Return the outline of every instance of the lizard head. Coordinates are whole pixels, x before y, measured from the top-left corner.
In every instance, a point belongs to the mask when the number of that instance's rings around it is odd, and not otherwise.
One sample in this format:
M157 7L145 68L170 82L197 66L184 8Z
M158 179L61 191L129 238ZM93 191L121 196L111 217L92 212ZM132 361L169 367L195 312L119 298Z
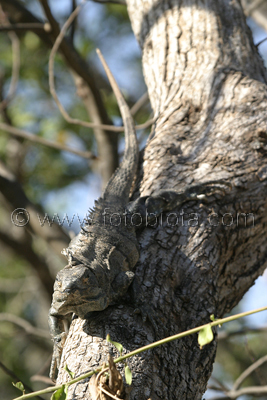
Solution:
M70 313L74 313L83 319L88 312L102 310L107 307L107 295L103 291L95 275L92 270L82 264L78 265L68 265L58 273L55 282L52 304L53 314L56 315L65 315Z

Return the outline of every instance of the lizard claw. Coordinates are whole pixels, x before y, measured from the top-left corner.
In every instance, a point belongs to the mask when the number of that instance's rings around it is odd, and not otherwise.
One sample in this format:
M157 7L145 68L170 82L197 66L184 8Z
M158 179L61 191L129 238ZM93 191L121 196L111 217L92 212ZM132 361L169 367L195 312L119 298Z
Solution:
M59 367L63 348L66 338L67 334L64 332L55 338L54 337L54 342L52 358L49 376L51 380L55 382L57 376L56 371Z

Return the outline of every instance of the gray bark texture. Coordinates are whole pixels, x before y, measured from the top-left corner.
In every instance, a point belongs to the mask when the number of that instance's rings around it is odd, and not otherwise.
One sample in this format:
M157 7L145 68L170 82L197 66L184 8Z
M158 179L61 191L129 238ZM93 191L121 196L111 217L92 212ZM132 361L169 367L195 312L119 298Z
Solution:
M211 314L221 317L235 306L267 266L266 236L267 226L267 168L266 164L267 144L267 75L253 42L239 0L128 0L128 9L133 29L142 49L143 69L153 110L156 118L144 155L142 168L139 172L139 191L141 195L148 195L160 189L173 189L182 190L185 186L217 180L225 180L233 185L224 194L214 194L205 201L190 201L167 217L165 214L155 227L149 226L139 234L140 259L135 272L144 292L144 301L156 312L157 333L149 322L144 322L131 305L111 306L91 320L73 320L63 354L58 383L70 380L63 368L66 364L78 376L106 362L109 351L117 353L105 339L109 332L111 339L121 343L127 352L154 341L208 322ZM131 400L193 400L201 399L212 371L216 350L216 340L200 349L197 342L197 334L133 357L129 362L133 377ZM68 399L91 399L87 380L69 387Z

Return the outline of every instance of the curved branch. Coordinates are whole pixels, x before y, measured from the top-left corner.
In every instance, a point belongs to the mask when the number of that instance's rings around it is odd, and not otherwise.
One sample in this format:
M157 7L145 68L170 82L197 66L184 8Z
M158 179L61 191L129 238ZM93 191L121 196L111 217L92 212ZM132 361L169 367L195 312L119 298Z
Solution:
M76 150L62 144L54 142L51 141L30 133L24 130L17 128L14 127L10 125L2 123L0 123L0 129L9 133L16 136L32 141L32 142L47 146L58 150L66 151L87 159L94 159L98 158L92 153L93 152Z
M24 329L26 333L37 336L43 338L51 340L51 336L50 336L49 332L42 329L37 328L32 325L27 321L24 319L9 313L0 313L0 321L3 321L10 322Z
M58 107L61 113L66 121L71 124L76 124L84 127L93 128L103 129L107 131L118 132L123 132L125 127L118 127L111 125L101 124L92 122L88 122L73 118L68 114L58 98L55 88L54 69L54 60L57 52L68 29L80 11L82 4L83 6L84 0L71 14L64 24L52 48L49 58L49 84L50 92ZM150 126L154 121L154 119L151 119L142 124L134 126L136 130L143 129ZM143 105L143 102L147 101L148 97L146 93L140 100L141 105L139 104L135 105L132 112L134 113L138 111L139 107Z
M235 382L232 389L233 391L237 391L241 385L244 380L254 371L267 361L267 354L259 359L251 365L244 371L243 372Z

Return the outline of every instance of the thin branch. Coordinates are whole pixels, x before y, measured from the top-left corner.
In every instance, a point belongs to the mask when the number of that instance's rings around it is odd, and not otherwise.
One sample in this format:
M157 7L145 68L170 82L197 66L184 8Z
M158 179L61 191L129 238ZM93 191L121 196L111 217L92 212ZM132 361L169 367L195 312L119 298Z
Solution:
M233 386L232 390L235 391L239 388L244 380L254 371L267 361L267 355L265 355L258 360L247 368L238 378L235 382Z
M218 333L218 339L219 341L226 340L231 337L236 336L250 334L257 334L263 332L264 332L267 330L267 326L261 326L263 327L255 328L243 328L239 330L233 331L227 332L229 331L223 331Z
M54 385L52 384L56 385L55 384L49 377L42 375L34 375L29 379L33 382L41 382L45 383L49 385Z
M20 292L31 292L36 290L33 285L34 280L32 276L28 276L30 277L13 279L7 278L2 278L1 276L0 285L0 293L17 293L20 289ZM0 233L1 235L1 230Z
M11 237L9 233L4 232L0 230L0 241L9 247L13 251L14 251L26 260L30 265L36 273L42 286L47 294L48 300L50 300L53 293L54 278L51 273L48 265L46 261L43 257L36 253L33 247L32 236L25 230L23 233L21 230L22 238L16 237L15 239Z
M243 317L257 313L263 311L267 311L267 307L263 307L254 310L237 314L236 315L216 320L208 324L202 325L184 332L168 337L144 346L138 349L132 351L115 359L114 364L119 363L131 357L141 353L159 346L190 335L196 333L197 333L207 326L213 327L222 325L224 323L230 322ZM25 400L33 397L37 394L43 394L50 393L63 387L64 384L69 386L82 380L88 378L101 371L102 367L96 369L92 370L73 379L68 382L51 388L47 388L43 390L25 395L19 397L13 400Z
M33 326L27 321L19 317L9 313L0 313L0 321L3 321L10 322L24 329L28 334L33 335L47 339L51 340L51 338L49 332L35 327Z
M230 389L226 387L220 380L213 376L210 378L215 381L217 384L218 385L220 386L220 389L216 389L216 390L220 390L225 392L229 390Z
M73 44L75 32L77 19L76 17L71 25L70 38L72 44ZM71 12L73 12L77 6L76 0L72 0L72 8Z
M41 23L25 23L11 24L7 26L0 26L0 32L11 31L25 31L30 30L34 32L42 31L45 32L49 32L51 29L51 27L49 23L43 23L39 22Z
M4 164L0 162L0 190L5 198L12 208L14 210L11 215L11 220L16 226L25 227L29 233L33 233L45 240L54 251L63 258L66 258L61 254L62 248L63 248L68 246L70 239L69 235L54 221L53 224L47 225L45 222L47 214L43 213L42 209L34 205L27 197L21 186L12 173L8 170ZM23 222L22 225L16 219L17 212L24 210ZM21 251L25 253L27 242L21 245ZM44 274L43 281L47 278L48 273L45 269L42 274ZM8 240L12 242L7 236L2 240ZM40 273L42 272L42 268L40 268ZM36 263L40 261L36 259ZM52 284L51 289L52 291Z
M256 0L251 3L252 4L247 5L247 7L245 7L245 11L246 15L251 15L252 12L259 7L264 3L265 3L266 0Z
M101 124L90 122L88 122L73 118L69 115L61 103L57 95L55 87L54 70L54 61L56 54L67 31L70 26L79 13L82 6L86 0L83 0L76 8L71 14L64 24L52 48L49 59L49 84L50 92L56 103L61 113L64 118L68 123L90 128L96 128L103 129L107 131L118 132L124 132L124 127L118 127L111 125ZM135 127L136 130L148 128L154 121L154 119L151 119L143 124L137 125Z
M15 373L8 368L0 361L0 368L9 376L17 382L22 382L24 386L24 388L30 392L33 392L33 389L21 380ZM41 400L45 400L43 398L37 395L35 397Z
M8 103L12 100L15 95L19 79L20 67L20 42L15 32L11 30L8 34L8 35L10 39L12 47L12 69L11 80L9 88L8 93L5 99L2 100L0 104L0 112L7 107ZM1 23L5 26L9 26L10 24L8 20L2 10L1 5L0 7L1 19Z
M149 99L148 92L145 92L136 102L131 108L130 111L132 116L133 116L139 111L141 107L143 107Z
M113 4L117 4L126 6L127 5L126 1L122 0L91 0L94 2L102 4L108 3Z
M259 396L265 394L267 394L267 386L253 386L244 388L234 391L229 391L227 394L227 396L231 399L236 399L241 396L246 395L254 395Z
M45 372L49 369L51 363L52 355L51 353L50 356L44 362L41 366L39 370L32 376L30 378L31 381L42 381L50 385L54 385L55 384L48 376L44 376Z
M3 123L0 123L0 129L7 132L11 134L31 141L42 145L48 146L55 149L69 152L77 155L84 158L89 159L96 159L97 157L92 153L87 151L83 151L72 149L69 147L62 144L56 143L25 131Z
M266 38L262 39L260 42L255 45L257 48L263 43L267 40L267 36Z

